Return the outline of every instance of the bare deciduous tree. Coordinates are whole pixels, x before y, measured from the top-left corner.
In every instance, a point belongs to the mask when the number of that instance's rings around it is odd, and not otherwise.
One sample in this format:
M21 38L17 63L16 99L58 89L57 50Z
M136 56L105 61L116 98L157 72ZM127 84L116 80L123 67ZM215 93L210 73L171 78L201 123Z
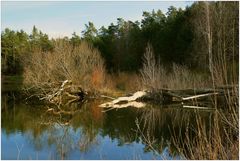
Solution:
M52 95L61 89L64 89L66 85L71 85L71 88L76 87L80 87L84 89L90 90L94 90L100 86L104 86L104 79L105 71L104 62L98 50L93 48L89 43L83 42L78 46L73 47L70 43L62 40L58 40L54 43L55 48L53 52L43 52L37 49L27 58L25 60L24 65L25 63L24 72L24 83L27 87L31 87L37 91L38 91L37 95L44 97L48 95ZM98 87L95 86L97 81Z
M160 66L160 60L157 64L155 57L152 46L148 43L146 50L143 57L143 67L140 71L143 85L148 88L160 88L162 83L160 79L164 75L164 71Z
M161 89L165 88L172 89L180 89L193 88L197 88L206 87L208 83L209 85L209 80L208 80L201 75L194 73L187 68L188 67L178 65L173 63L171 72L167 72L167 71L164 66L160 64L160 59L157 63L152 49L152 48L150 44L148 44L146 48L146 52L144 53L143 60L143 67L140 71L141 76L142 84L145 88Z
M235 49L238 48L238 6L238 2L198 2L193 9L194 17L192 21L195 35L195 49L194 53L196 52L200 53L196 59L203 66L207 65L212 78L213 86L216 86L230 84L238 82L236 75L237 71L236 64L238 56L238 50Z

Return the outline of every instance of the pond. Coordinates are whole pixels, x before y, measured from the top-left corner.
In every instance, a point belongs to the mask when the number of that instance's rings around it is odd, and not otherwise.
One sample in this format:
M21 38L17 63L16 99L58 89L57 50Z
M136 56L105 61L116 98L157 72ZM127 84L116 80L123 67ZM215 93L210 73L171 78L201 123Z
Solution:
M94 159L182 159L186 158L178 152L173 143L173 137L184 140L184 134L187 126L193 129L196 125L196 115L200 115L210 125L214 111L210 110L199 110L175 108L173 107L149 106L145 108L138 108L131 107L120 109L115 109L104 112L98 105L103 101L99 101L86 102L82 105L76 104L67 107L75 110L74 115L54 115L46 112L49 106L14 100L11 92L2 92L1 121L1 149L2 159ZM192 130L192 135L194 135L194 130Z

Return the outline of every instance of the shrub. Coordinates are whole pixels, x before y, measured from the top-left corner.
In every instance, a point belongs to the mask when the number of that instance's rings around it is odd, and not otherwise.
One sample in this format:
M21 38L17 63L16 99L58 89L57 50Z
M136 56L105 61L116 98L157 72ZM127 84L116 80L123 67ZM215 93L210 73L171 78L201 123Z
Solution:
M79 46L75 46L73 47L70 43L63 40L56 40L54 43L55 49L51 52L44 52L39 49L35 49L32 54L27 57L24 61L24 83L25 85L40 89L44 91L52 90L53 88L61 82L67 80L71 80L74 85L78 85L85 89L93 89L101 87L103 85L105 72L104 62L100 55L99 51L90 44L83 41Z
M193 72L186 67L181 65L173 64L171 70L167 70L164 66L160 64L160 60L157 62L155 58L154 53L150 44L148 44L146 48L146 52L144 53L143 60L143 67L140 71L141 77L142 86L146 88L161 89L159 88L177 89L196 88L200 88L208 86L211 83L209 78L207 79L202 75Z

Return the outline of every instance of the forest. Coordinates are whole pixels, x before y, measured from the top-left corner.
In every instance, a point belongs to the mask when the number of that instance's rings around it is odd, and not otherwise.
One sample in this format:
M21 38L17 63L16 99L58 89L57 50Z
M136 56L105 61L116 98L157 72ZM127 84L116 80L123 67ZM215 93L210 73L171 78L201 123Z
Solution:
M99 29L96 29L93 22L86 24L81 36L77 35L73 33L71 38L67 37L55 39L51 39L34 26L32 32L28 34L22 30L16 31L7 28L1 33L2 57L2 73L8 75L21 74L23 66L21 61L27 54L32 53L35 48L39 48L43 51L54 51L54 42L60 39L68 42L73 46L77 46L83 41L87 41L100 51L101 55L104 59L108 72L124 71L125 72L137 72L142 66L142 60L143 54L148 42L152 45L156 59L160 59L162 64L170 68L173 63L183 65L192 70L208 71L207 67L209 63L207 48L205 46L209 43L207 39L207 26L210 28L212 52L213 58L217 57L218 50L228 50L227 60L233 58L238 65L238 11L237 2L227 3L211 3L209 6L209 13L206 13L204 3L199 2L192 5L184 10L171 6L165 16L161 10L149 12L143 12L141 22L137 21L134 22L125 20L121 18L117 18L117 24L111 23L108 27L103 26ZM204 21L205 16L209 16L209 22ZM224 41L218 38L224 36ZM222 43L225 43L225 49L224 49ZM197 24L202 23L201 26Z
M97 29L92 21L87 23L80 36L73 32L71 37L51 38L34 25L30 34L22 30L16 31L6 27L1 34L1 62L2 82L9 77L20 79L26 100L30 98L36 98L41 101L45 101L56 106L45 111L57 115L73 115L72 111L62 107L76 101L84 102L85 99L100 98L114 99L109 103L102 104L98 107L107 107L112 103L112 107L122 108L125 100L121 96L131 93L132 95L124 98L129 99L131 104L126 106L143 107L143 104L132 104L131 99L135 101L137 97L145 96L148 91L160 92L149 95L158 103L159 93L163 94L167 91L167 97L173 97L189 103L190 99L194 105L186 105L186 107L197 107L203 105L194 98L209 96L207 104L211 103L211 108L216 109L221 118L213 118L214 127L208 132L208 126L201 124L201 118L197 118L197 131L201 131L193 138L187 138L193 136L186 132L186 142L179 141L175 135L171 139L177 150L188 159L239 159L238 153L239 141L238 134L239 104L238 88L239 78L239 1L228 2L195 2L183 9L170 6L165 14L161 10L143 11L141 21L131 21L116 17L116 24L112 23ZM180 97L178 93L187 92L192 92ZM147 145L155 151L155 147L150 146L150 142L146 140ZM144 135L136 121L140 135ZM229 142L224 143L224 138L228 138ZM158 116L152 115L149 120Z

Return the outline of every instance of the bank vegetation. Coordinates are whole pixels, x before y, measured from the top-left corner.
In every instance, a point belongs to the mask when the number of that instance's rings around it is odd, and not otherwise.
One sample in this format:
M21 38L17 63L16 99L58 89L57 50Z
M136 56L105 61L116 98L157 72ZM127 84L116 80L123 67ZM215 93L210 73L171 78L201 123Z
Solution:
M210 97L213 107L217 113L214 117L213 125L209 132L200 117L196 116L197 124L196 137L189 142L181 142L176 135L172 139L177 149L188 159L238 159L239 141L238 135L239 129L239 91L238 87L239 57L239 2L196 2L184 10L170 7L166 15L161 10L149 12L143 12L143 18L141 22L126 21L118 17L116 25L112 24L97 30L92 22L87 24L82 37L74 33L71 38L50 39L34 26L30 35L21 30L16 32L8 29L2 32L2 73L6 75L23 75L23 88L29 99L35 97L42 101L57 105L55 109L49 109L47 111L62 112L61 105L76 102L83 102L88 99L104 98L111 99L141 90L179 90L190 89L194 90L211 89L215 91L220 88L226 89L223 96L224 104L222 109L222 102L215 96ZM191 136L187 130L183 135L187 138Z

